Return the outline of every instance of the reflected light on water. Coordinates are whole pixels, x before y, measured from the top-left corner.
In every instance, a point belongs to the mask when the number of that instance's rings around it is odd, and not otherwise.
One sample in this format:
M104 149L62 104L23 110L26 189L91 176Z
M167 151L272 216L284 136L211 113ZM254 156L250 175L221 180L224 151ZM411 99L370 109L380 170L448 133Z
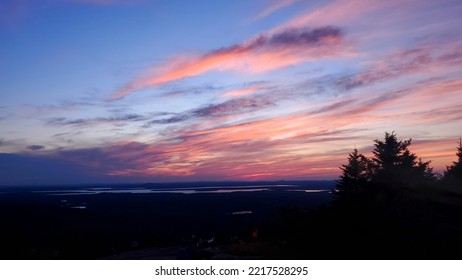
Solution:
M57 196L91 195L100 194L160 194L165 193L176 194L215 194L247 192L278 191L294 191L308 193L315 193L328 192L331 190L321 189L306 189L296 185L250 185L246 186L218 186L196 187L166 188L113 188L109 187L89 188L61 190L37 191L32 191L35 193L41 193L46 195Z

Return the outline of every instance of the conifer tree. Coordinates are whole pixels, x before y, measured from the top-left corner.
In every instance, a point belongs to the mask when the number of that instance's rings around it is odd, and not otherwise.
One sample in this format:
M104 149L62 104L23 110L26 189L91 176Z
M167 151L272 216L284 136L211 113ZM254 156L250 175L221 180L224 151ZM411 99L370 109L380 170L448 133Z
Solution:
M453 162L453 164L452 165L447 167L446 171L444 173L443 182L448 185L451 186L458 186L462 187L462 139L459 139L457 150L457 161Z
M348 160L348 164L341 166L342 174L337 184L338 196L346 196L359 193L365 190L370 180L369 171L369 161L364 155L360 154L356 148L349 155Z
M436 180L436 176L431 167L429 167L430 161L424 162L408 149L411 144L412 139L404 140L399 140L393 131L391 134L387 132L385 135L384 140L374 140L375 144L375 149L373 150L372 167L372 178L375 184L395 187L406 186L413 186L425 184Z

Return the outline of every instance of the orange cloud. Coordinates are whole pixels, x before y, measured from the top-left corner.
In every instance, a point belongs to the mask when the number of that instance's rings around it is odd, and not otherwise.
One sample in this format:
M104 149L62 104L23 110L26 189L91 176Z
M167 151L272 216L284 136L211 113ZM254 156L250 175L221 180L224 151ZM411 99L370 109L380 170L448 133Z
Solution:
M228 91L221 94L221 96L226 97L238 97L247 95L255 91L256 89L253 87L250 87L246 88L235 90Z
M306 61L319 59L341 53L340 45L343 39L342 31L337 28L328 26L313 29L303 28L289 29L270 35L262 34L243 43L229 47L211 51L199 57L176 57L166 64L156 68L153 74L133 81L112 95L112 99L119 99L134 91L147 87L158 85L185 78L199 75L214 70L223 71L232 70L253 73L264 72ZM343 55L351 55L343 50Z
M226 91L219 95L225 97L240 97L248 95L260 89L261 87L253 85L239 89Z

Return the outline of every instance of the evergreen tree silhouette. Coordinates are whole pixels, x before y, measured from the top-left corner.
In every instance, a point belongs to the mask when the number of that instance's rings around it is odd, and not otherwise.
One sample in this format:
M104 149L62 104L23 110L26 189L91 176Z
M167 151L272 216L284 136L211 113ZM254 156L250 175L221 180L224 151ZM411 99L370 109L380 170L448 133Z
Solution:
M375 140L372 155L369 159L355 149L348 156L348 163L340 167L342 173L337 183L336 198L328 211L322 213L326 216L319 220L331 219L331 228L318 235L323 236L330 232L342 232L342 239L332 245L333 250L355 251L362 256L373 255L377 257L389 256L414 259L419 258L435 258L449 251L457 256L462 248L462 224L458 218L458 214L462 208L461 189L455 187L462 187L462 139L458 141L457 158L444 174L442 187L436 189L438 176L430 166L430 161L424 161L409 150L412 139L399 139L394 132L390 133L386 132L383 139ZM350 244L362 244L358 246L350 246Z
M404 140L399 140L395 134L386 132L385 134L384 141L375 139L372 162L372 180L376 185L381 186L385 185L393 187L412 186L424 184L427 181L435 179L435 174L431 168L429 167L430 161L424 162L415 155L414 153L410 152L408 148L411 144L412 139Z
M370 174L369 169L370 161L355 148L352 153L349 154L348 161L348 165L343 165L339 168L343 171L337 184L337 195L341 197L349 196L357 194L365 190L370 180Z
M350 197L361 193L365 194L367 190L370 194L384 187L390 188L399 187L408 187L428 185L435 183L437 178L435 173L429 165L430 161L424 162L408 149L411 144L412 139L404 140L399 140L394 132L390 133L386 132L383 140L374 140L373 158L369 159L362 154L360 154L356 148L348 155L348 164L341 166L342 174L337 184L337 195L339 198L344 197Z
M431 185L437 183L438 180L440 175L434 171L432 167L428 165L432 162L430 161L423 162L421 158L420 157L415 168L415 175L416 173L415 179L417 184L422 185Z
M443 181L446 185L451 186L462 186L462 139L459 139L456 156L457 155L458 159L450 166L447 166L446 170L444 173Z

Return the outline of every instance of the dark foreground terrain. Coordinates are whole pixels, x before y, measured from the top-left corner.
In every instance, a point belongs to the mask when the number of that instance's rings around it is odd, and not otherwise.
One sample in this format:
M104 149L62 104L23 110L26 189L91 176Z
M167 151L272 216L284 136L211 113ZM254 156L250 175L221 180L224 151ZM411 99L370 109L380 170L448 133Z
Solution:
M283 213L295 209L302 211L310 211L331 201L334 182L326 181L310 182L255 182L251 183L235 182L131 185L119 186L27 187L0 187L0 259L97 259L101 258L146 259L242 258L281 258L281 244L265 240L266 231L280 219Z
M0 258L5 259L462 259L462 192L459 186L424 185L375 188L371 186L369 191L351 194L334 191L335 182L236 182L109 186L41 187L5 187L0 189Z

